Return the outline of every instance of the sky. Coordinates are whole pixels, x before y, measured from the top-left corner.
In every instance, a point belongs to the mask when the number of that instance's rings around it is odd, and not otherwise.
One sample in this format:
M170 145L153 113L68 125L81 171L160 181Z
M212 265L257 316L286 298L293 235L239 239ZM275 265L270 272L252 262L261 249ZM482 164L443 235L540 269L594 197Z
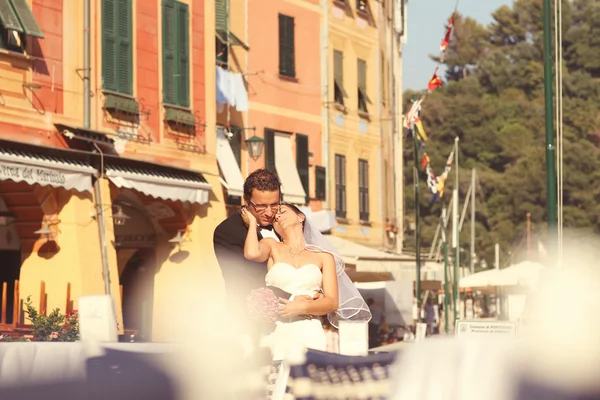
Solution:
M429 54L439 54L439 47L445 33L445 24L455 8L455 0L408 0L408 18L407 41L403 48L403 89L426 90L427 84L435 69L435 62L429 59ZM485 25L492 21L491 13L503 4L511 4L513 0L459 0L458 11L462 14L475 19Z

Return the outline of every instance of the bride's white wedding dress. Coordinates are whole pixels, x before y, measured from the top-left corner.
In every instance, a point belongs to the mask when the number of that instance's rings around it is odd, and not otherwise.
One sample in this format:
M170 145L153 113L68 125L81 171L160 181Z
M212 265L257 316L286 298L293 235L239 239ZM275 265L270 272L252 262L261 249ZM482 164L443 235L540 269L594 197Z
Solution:
M263 344L272 348L274 360L282 360L289 351L294 348L304 347L324 351L326 350L326 336L319 318L297 320L293 322L278 321L274 332L264 338ZM307 264L297 268L287 263L277 262L268 271L265 278L266 285L277 287L291 294L291 300L298 295L314 296L322 287L322 272L316 264Z

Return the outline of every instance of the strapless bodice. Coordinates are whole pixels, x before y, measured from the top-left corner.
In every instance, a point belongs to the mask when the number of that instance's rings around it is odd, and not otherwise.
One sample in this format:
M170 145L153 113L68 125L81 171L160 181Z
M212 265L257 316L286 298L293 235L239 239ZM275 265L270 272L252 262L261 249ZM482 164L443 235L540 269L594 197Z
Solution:
M281 262L276 262L269 270L266 275L265 280L267 286L273 286L281 289L293 295L308 295L312 296L320 290L322 286L322 274L320 268L314 264L307 264L301 267L297 268L287 263Z

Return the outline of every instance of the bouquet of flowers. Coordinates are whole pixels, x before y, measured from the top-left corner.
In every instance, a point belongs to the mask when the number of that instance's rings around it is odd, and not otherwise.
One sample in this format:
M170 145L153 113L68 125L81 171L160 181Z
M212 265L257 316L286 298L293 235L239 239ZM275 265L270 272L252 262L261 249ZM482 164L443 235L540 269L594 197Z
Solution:
M251 291L247 298L247 305L250 315L256 320L264 322L273 322L277 321L280 302L276 294L271 290L267 288L261 288Z

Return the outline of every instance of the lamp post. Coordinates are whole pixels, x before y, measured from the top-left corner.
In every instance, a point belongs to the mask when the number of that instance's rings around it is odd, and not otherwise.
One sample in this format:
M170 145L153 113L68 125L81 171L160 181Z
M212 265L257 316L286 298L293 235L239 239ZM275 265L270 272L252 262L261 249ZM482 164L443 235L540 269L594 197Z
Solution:
M252 159L257 160L262 154L264 143L265 142L263 138L259 137L255 134L245 141L247 148L248 153Z

